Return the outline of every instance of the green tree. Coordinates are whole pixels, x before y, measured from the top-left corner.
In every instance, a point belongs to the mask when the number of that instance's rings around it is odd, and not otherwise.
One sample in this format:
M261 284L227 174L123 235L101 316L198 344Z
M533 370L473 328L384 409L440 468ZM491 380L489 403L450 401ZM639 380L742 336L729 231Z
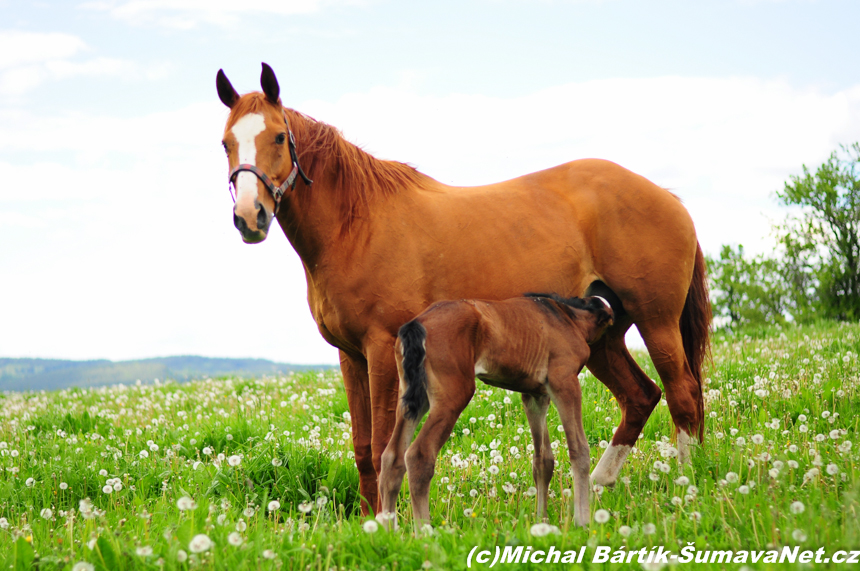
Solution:
M728 245L723 245L719 258L708 258L709 279L715 316L728 321L724 325L734 328L749 325L784 323L789 303L789 290L782 274L779 262L775 259L760 255L752 257L744 257L744 248L741 244L735 249Z
M798 321L821 317L842 320L860 320L860 169L860 142L849 146L841 146L841 153L836 151L813 173L804 164L802 175L791 177L777 196L782 205L800 207L800 214L788 216L784 224L776 226L778 239L784 249L784 256L780 263L790 294L789 311Z

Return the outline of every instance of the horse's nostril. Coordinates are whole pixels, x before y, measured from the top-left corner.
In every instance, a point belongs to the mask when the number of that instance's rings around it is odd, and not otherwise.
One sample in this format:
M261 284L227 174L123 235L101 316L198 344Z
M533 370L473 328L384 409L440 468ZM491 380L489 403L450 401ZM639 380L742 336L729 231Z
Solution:
M269 222L268 215L265 209L261 206L259 206L257 216L257 226L258 230L262 231L266 230Z
M240 232L244 234L247 230L247 226L243 218L239 217L235 212L233 217L234 221L234 225Z

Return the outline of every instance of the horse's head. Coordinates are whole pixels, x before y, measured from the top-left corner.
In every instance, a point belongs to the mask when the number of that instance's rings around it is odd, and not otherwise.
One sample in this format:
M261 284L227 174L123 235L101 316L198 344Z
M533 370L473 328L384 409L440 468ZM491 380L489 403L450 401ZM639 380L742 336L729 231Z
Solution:
M228 159L230 174L230 181L235 187L234 223L245 243L259 243L266 238L271 222L277 212L281 196L294 182L296 175L299 170L286 114L279 100L279 87L274 71L264 62L261 78L262 93L257 92L239 96L222 70L218 71L216 84L219 98L231 111L224 132L223 143Z

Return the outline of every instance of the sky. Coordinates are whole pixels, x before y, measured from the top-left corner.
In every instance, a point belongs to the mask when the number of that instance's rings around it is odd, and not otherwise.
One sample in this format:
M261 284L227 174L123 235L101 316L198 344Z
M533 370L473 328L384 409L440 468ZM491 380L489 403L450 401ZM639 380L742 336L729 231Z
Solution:
M274 67L284 104L340 128L348 139L378 157L406 162L446 184L469 185L497 182L579 158L596 157L614 161L679 194L692 215L704 252L715 256L723 244L741 245L754 254L773 250L771 224L786 215L773 194L805 165L815 168L841 143L860 141L859 4L853 1L773 0L674 1L620 0L471 0L420 2L373 0L132 0L25 2L0 0L0 275L0 356L116 360L187 354L217 357L256 357L301 364L337 363L337 351L322 340L309 313L302 263L278 228L260 245L245 245L233 225L226 162L220 143L228 110L217 99L214 75L222 67L239 93L259 90L260 61ZM262 320L252 326L242 319L248 286L258 286Z

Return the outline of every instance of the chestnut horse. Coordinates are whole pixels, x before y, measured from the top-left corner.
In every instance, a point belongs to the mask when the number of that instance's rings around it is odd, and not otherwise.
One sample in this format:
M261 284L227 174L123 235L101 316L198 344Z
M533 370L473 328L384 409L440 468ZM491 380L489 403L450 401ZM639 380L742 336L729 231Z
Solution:
M538 518L546 519L548 489L555 465L545 418L551 401L556 406L567 440L574 482L574 522L583 527L589 523L589 447L582 420L582 396L578 376L590 356L590 346L612 322L612 309L601 297L563 298L554 294L527 294L523 297L500 301L466 300L437 302L400 328L395 347L402 405L397 409L394 431L384 453L379 481L383 523L397 525L396 504L404 474L408 472L409 487L416 529L430 522L429 489L438 455L460 415L475 394L475 376L487 384L521 393L534 445L533 474L536 488ZM421 418L430 412L413 443L412 436Z
M592 348L587 368L612 391L622 411L622 420L591 477L604 486L614 483L625 459L661 395L661 389L638 367L625 346L624 334L635 322L661 379L675 427L680 461L688 460L691 437L703 438L702 362L709 347L710 310L703 257L690 216L675 195L610 161L583 159L493 185L466 188L446 186L403 163L378 160L345 140L335 128L281 105L279 84L271 68L263 63L260 92L239 95L221 70L216 83L220 100L231 109L222 138L236 192L233 221L246 243L264 241L274 217L303 262L311 312L324 339L338 349L353 424L352 433L364 510L378 510L377 478L382 454L393 429L398 392L394 345L398 329L436 300L465 298L499 300L518 296L527 291L551 291L567 297L599 294L611 302L616 322Z

